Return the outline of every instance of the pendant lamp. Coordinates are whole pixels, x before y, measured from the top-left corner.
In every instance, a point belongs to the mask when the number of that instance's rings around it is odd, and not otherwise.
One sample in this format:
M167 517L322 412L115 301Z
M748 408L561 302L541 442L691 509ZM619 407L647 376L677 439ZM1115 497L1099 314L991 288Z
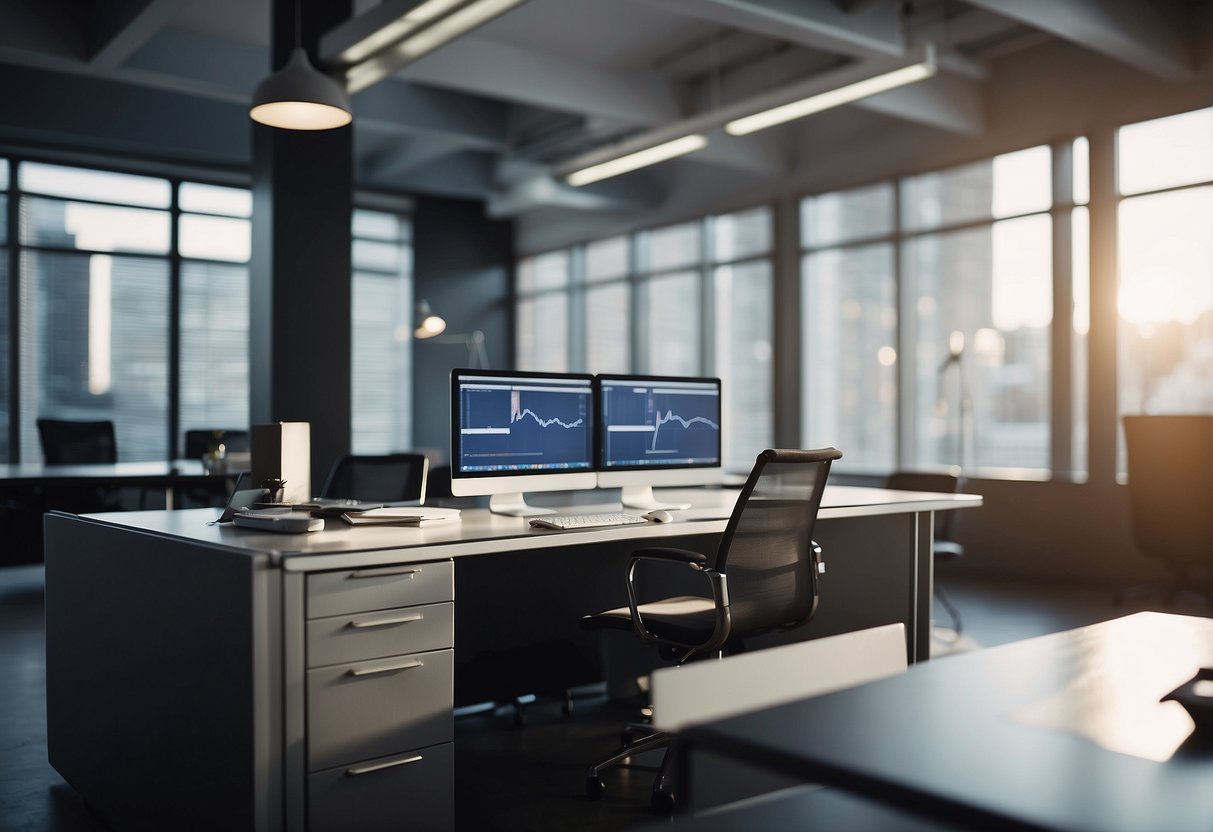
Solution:
M253 120L276 128L298 130L328 130L349 124L352 119L349 97L343 85L319 71L310 61L301 44L300 21L300 4L297 0L295 7L295 47L285 65L260 83L253 94L250 115Z

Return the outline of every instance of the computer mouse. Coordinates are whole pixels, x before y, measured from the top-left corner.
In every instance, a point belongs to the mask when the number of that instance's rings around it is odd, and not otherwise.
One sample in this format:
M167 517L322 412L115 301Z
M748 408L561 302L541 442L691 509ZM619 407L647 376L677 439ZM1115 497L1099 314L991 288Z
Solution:
M660 509L656 509L648 512L643 516L647 519L659 523L669 522L673 520L673 516L668 511Z

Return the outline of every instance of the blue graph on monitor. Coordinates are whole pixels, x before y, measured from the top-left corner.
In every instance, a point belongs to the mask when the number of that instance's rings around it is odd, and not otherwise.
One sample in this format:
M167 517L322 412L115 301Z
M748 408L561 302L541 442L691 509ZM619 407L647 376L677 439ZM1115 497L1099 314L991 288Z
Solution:
M460 395L461 417L461 471L466 472L554 471L588 470L593 467L589 387L548 387L533 384L521 385L496 384L463 388Z
M719 465L720 401L718 391L713 385L641 384L605 385L603 421L606 445L604 465L610 467L696 465Z

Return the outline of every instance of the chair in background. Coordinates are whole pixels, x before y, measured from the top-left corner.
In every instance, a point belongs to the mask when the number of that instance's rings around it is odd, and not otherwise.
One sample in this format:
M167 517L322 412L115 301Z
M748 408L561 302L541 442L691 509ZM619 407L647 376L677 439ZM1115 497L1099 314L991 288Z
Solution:
M963 479L959 474L935 472L908 472L902 471L891 474L884 483L884 487L889 489L956 494L963 489ZM955 560L964 555L963 547L952 539L952 525L955 511L936 511L934 515L933 542L933 559L936 564ZM933 583L935 597L948 614L952 623L952 628L958 640L962 632L962 621L958 608L946 593L937 575Z
M117 462L117 456L114 425L110 420L80 421L38 418L36 422L44 459L47 464L112 464Z
M38 418L36 422L45 463L49 465L93 464L113 464L117 462L117 456L114 423L109 420L93 420L81 421L46 418ZM124 508L121 488L105 486L56 486L48 504L77 513L84 513L119 510ZM139 489L139 508L146 507L146 489Z
M818 605L818 574L824 570L819 547L811 539L831 463L842 456L835 448L816 450L766 450L760 453L740 494L715 554L709 555L684 549L648 548L635 551L630 558L627 575L628 606L585 616L581 622L586 628L634 631L643 641L656 645L664 656L681 664L701 654L721 659L725 651L741 652L744 638L799 626L811 619ZM689 567L704 578L709 596L677 596L641 603L636 588L640 570L662 563ZM599 770L637 754L668 745L670 734L653 730L646 736L592 765L586 779L586 795L596 799L605 789ZM670 811L675 800L669 787L668 754L653 784L652 805L655 811Z
M227 452L246 452L250 450L250 439L248 430L220 429L189 429L184 432L183 458L196 460L211 450L213 442L217 440L225 445Z
M347 455L338 459L332 468L318 496L328 498L352 499L367 502L424 502L428 460L423 453L395 453L383 455Z
M1208 586L1201 586L1193 573L1199 568L1213 566L1213 415L1127 415L1122 418L1127 451L1129 497L1134 542L1144 555L1160 560L1169 574L1163 582L1136 587L1117 594L1118 603L1130 594L1148 594L1160 591L1169 603L1182 591L1194 592L1208 602L1212 601Z

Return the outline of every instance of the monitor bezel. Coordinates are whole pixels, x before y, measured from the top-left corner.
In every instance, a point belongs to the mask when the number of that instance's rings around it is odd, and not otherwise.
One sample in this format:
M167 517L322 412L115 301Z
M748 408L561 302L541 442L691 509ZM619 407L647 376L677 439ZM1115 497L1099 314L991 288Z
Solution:
M612 475L634 474L639 472L657 475L653 481L653 485L672 484L696 484L709 483L722 476L723 468L723 429L717 431L716 461L707 463L688 463L621 465L606 466L606 432L603 382L636 382L643 385L666 383L699 383L715 385L718 405L717 422L722 423L724 405L722 383L720 377L656 375L605 373L596 375L594 379L594 407L596 415L595 438L595 465L599 475L599 485L608 487L636 483L636 478L632 476L624 477L618 482L611 482ZM661 472L698 472L703 474L686 473L682 476L661 474Z
M586 373L564 373L517 370L487 370L464 368L451 370L450 381L449 419L450 431L451 491L453 496L488 496L518 492L563 491L595 488L597 481L596 417L597 413L593 390L594 375ZM583 469L465 472L460 470L462 444L458 421L460 385L462 381L481 377L498 379L582 381L590 391L589 420L590 443L587 467Z

